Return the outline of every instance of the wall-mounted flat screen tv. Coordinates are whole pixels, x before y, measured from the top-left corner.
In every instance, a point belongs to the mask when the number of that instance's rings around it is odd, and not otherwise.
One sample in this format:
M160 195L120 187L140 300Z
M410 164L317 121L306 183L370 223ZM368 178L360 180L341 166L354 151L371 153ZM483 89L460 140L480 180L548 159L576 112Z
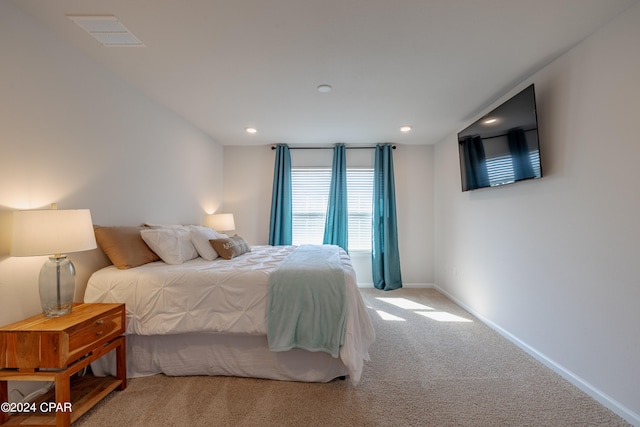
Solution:
M462 192L488 187L494 187L542 177L542 171L540 159L535 93L534 84L528 87L481 118L458 134L459 151L462 187Z

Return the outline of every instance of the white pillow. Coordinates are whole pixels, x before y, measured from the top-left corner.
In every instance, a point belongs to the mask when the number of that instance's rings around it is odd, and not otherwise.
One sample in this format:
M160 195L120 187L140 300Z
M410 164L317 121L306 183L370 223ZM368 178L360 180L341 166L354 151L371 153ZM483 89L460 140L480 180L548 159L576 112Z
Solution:
M183 228L187 227L187 226L179 224L158 224L144 223L142 227L155 229L166 228Z
M165 263L175 265L198 257L198 253L192 243L189 229L183 227L181 228L157 228L144 229L140 232L143 240Z
M214 250L209 241L210 240L224 238L226 235L219 233L208 227L202 226L189 226L191 234L191 240L198 253L203 259L211 261L219 257L218 253Z

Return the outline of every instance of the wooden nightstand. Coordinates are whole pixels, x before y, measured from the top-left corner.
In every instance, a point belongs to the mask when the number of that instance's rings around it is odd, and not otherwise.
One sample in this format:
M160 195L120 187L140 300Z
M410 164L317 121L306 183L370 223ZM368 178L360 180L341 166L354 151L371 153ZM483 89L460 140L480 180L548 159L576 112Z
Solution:
M9 401L7 381L55 381L55 395L44 396L33 406L11 416L5 411L0 411L0 425L45 425L68 426L113 390L126 388L126 376L125 329L125 304L75 304L70 314L56 318L47 318L41 314L0 328L0 404ZM73 376L91 363L115 349L118 369L116 377ZM43 402L54 397L55 405L51 406Z

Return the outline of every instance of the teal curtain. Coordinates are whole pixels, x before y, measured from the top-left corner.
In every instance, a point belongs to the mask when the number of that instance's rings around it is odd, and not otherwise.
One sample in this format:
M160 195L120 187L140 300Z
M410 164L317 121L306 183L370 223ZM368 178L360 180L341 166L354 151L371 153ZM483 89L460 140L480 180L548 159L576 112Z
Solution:
M338 245L348 252L348 213L347 190L346 153L346 149L344 144L336 144L334 149L333 158L331 182L324 233L323 243L327 244Z
M291 163L289 147L285 144L278 144L276 148L271 209L269 243L271 245L292 245L292 197L291 174Z
M375 150L374 167L372 238L372 272L374 285L377 289L388 290L394 290L402 287L402 283L398 245L396 204L395 199L395 190L392 148L391 144L378 144Z

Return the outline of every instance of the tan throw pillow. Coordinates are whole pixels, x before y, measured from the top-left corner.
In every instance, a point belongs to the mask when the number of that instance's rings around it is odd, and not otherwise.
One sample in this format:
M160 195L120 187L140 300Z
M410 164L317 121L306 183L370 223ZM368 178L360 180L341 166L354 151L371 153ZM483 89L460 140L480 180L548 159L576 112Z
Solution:
M140 232L143 228L134 226L102 227L96 226L94 229L97 243L115 266L119 269L128 269L152 262L159 261L160 257L149 248L142 238Z
M244 239L237 235L227 238L209 240L210 244L221 257L228 260L251 251L250 247Z

